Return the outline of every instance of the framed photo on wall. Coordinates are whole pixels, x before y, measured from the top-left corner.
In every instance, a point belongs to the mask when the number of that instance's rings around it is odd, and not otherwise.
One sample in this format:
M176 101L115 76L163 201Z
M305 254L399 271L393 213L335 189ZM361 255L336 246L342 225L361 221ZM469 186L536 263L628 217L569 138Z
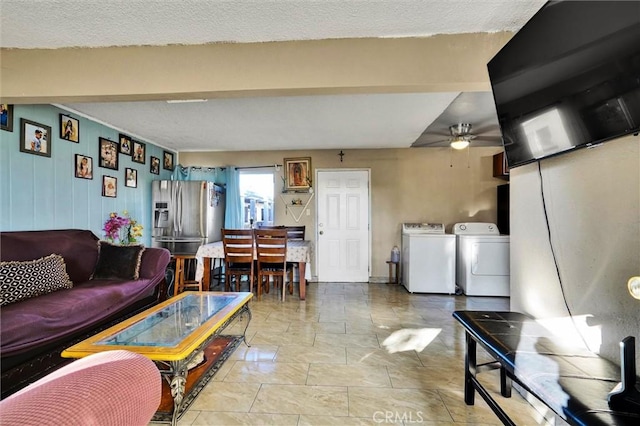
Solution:
M136 188L137 186L137 170L135 169L129 168L125 168L125 186L127 187Z
M100 157L99 162L99 166L105 168L116 170L118 170L119 159L118 158L118 143L104 138L99 138L99 153Z
M10 104L0 104L0 129L11 132L13 131L13 112L14 106Z
M42 156L51 157L51 146L50 142L51 132L51 127L22 118L21 117L20 122L21 137L20 135L20 151L23 152Z
M145 159L146 145L143 143L137 141L133 141L132 148L132 161L138 163L145 164L146 160Z
M110 176L103 175L102 190L102 196L106 197L117 198L117 178Z
M302 191L307 190L311 187L311 157L300 157L298 158L284 158L285 190L298 190Z
M160 171L160 159L156 157L151 156L150 159L150 173L154 174L159 175Z
M119 152L123 154L131 156L132 152L132 142L130 137L128 136L123 134L119 134Z
M68 115L60 114L60 138L66 140L77 143L79 143L79 120L76 119Z
M174 154L170 152L166 151L163 151L163 169L173 171L174 169Z
M93 179L93 161L92 157L87 156L79 154L75 154L75 177L85 179Z

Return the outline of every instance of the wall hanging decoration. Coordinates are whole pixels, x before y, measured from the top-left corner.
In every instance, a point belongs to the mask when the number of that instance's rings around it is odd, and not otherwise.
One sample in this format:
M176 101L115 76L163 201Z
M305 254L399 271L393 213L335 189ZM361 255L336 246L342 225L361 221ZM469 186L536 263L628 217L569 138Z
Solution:
M13 105L9 104L0 104L0 129L11 132L13 131Z
M154 174L159 175L160 171L160 159L156 157L151 156L150 159L150 173Z
M163 155L164 160L163 163L163 169L173 171L174 169L174 154L170 152L164 150Z
M124 134L119 134L119 153L131 156L132 154L132 141L130 137Z
M20 151L23 152L42 156L51 157L51 146L50 142L51 132L51 127L22 118L20 120L21 135L20 140Z
M103 178L102 191L102 195L106 197L117 198L117 177L108 176L104 175Z
M129 168L125 168L125 185L126 187L137 188L137 170L135 169Z
M311 186L311 157L300 157L298 158L284 158L285 190L288 191L307 191Z
M105 168L116 170L118 170L119 165L118 152L118 143L104 138L99 138L99 154L100 152L99 166Z
M87 156L79 154L75 154L75 177L85 179L93 179L93 161L92 157Z
M146 146L143 142L133 141L132 148L132 161L143 164L145 164L146 160L145 159Z
M65 114L60 114L60 138L66 140L77 143L79 143L79 120Z

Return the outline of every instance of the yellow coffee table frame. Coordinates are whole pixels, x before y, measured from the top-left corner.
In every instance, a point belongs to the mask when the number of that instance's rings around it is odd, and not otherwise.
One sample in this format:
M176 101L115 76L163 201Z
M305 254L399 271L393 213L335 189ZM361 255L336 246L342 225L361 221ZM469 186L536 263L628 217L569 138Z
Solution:
M181 414L189 365L209 343L219 335L227 326L238 318L246 315L248 320L242 337L246 345L246 331L251 319L251 314L248 303L254 295L249 292L185 292L146 310L70 347L62 352L61 356L68 358L81 358L95 353L113 350L126 350L143 355L156 362L162 375L169 384L174 402L174 407L171 424L175 425ZM104 343L109 339L113 340L118 335L129 330L135 325L155 315L164 320L163 314L174 308L181 306L180 302L189 297L189 302L198 302L205 307L209 299L232 296L233 300L195 328L187 333L174 345L137 345L133 343L122 344Z

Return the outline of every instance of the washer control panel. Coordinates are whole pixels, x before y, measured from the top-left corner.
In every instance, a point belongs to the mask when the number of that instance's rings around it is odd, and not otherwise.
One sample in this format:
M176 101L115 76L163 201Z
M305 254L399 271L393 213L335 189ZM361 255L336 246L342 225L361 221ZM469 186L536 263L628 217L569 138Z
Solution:
M429 234L445 234L444 224L440 223L403 223L403 233L408 234L412 233Z
M499 235L500 233L497 226L493 223L473 222L466 223L456 223L453 228L453 233L457 235Z

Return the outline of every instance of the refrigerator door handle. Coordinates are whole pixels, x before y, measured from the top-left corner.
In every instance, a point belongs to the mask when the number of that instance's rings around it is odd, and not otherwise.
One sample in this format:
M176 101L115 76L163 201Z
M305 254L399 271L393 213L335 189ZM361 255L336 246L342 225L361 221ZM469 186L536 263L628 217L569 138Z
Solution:
M171 203L173 208L173 212L172 216L173 220L173 235L174 237L177 233L177 205L178 199L177 195L178 187L177 182L173 183L172 181L171 186Z
M179 185L178 190L178 205L177 203L178 211L178 230L180 235L182 234L183 222L183 189L182 185Z
M204 202L206 195L207 197L208 185L206 182L203 182L200 189L200 237L204 238L206 236L204 232L204 223L205 213L208 206L204 206Z

